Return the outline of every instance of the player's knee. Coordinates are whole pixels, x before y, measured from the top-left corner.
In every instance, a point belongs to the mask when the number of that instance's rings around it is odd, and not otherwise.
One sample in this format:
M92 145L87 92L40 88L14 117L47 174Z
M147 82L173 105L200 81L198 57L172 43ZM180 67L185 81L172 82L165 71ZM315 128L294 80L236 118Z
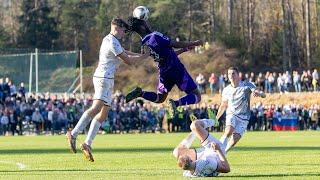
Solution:
M98 106L94 106L90 108L89 107L88 112L89 116L93 117L93 116L97 115L100 111L100 108Z
M224 134L228 137L232 136L234 132L233 133L233 128L231 126L227 126L225 130Z
M241 136L242 135L238 133L233 133L232 135L235 142L236 140L236 142L240 140Z

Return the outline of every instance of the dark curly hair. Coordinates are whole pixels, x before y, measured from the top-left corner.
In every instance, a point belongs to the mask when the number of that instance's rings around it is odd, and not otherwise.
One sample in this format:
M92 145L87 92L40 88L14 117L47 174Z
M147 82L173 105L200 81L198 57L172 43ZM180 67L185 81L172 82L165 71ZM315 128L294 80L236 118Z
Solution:
M128 30L131 32L135 32L139 34L143 32L144 31L150 32L150 30L145 21L143 20L141 20L131 16L131 17L128 18Z

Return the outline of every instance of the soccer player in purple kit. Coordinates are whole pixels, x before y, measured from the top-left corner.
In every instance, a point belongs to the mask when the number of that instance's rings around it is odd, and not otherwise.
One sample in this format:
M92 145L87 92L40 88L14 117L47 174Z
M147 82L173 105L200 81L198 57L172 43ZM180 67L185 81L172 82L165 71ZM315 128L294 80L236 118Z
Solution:
M201 96L196 84L178 57L178 55L186 51L195 46L202 45L202 41L198 40L197 41L185 42L181 41L177 42L157 31L152 32L149 27L146 21L138 19L133 17L129 17L128 22L130 31L135 32L141 37L142 41L142 46L147 46L150 50L150 54L154 59L154 61L158 63L159 79L157 90L157 92L150 92L142 90L140 87L137 87L129 93L127 94L126 99L127 103L136 98L141 97L147 100L151 101L155 103L161 103L165 101L169 93L175 84L180 90L185 92L187 95L177 100L169 99L169 112L173 115L177 107L180 106L199 103L201 99ZM181 48L176 51L172 48Z

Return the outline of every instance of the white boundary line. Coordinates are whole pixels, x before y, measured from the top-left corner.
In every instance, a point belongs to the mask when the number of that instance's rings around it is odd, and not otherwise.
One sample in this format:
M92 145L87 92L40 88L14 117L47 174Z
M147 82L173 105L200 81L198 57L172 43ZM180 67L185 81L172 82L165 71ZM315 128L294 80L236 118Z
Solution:
M4 161L0 161L0 163L4 164L8 164L15 165L21 170L22 170L26 169L26 165L20 162L15 163L15 162Z

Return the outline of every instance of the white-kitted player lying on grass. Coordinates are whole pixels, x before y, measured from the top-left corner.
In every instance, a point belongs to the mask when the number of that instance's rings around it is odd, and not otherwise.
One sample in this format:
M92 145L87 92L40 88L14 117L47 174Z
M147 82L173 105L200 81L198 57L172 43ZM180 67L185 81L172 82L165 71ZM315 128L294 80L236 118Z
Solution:
M176 157L178 162L178 166L185 170L183 175L189 177L211 177L218 176L219 173L226 173L230 172L230 167L228 162L225 156L225 151L220 141L213 137L206 129L207 128L213 126L216 120L208 119L199 120L193 121L190 127L192 131L186 138L182 140L180 144L174 149L173 153L174 157ZM196 137L200 140L202 147L194 149L190 147L192 143Z

